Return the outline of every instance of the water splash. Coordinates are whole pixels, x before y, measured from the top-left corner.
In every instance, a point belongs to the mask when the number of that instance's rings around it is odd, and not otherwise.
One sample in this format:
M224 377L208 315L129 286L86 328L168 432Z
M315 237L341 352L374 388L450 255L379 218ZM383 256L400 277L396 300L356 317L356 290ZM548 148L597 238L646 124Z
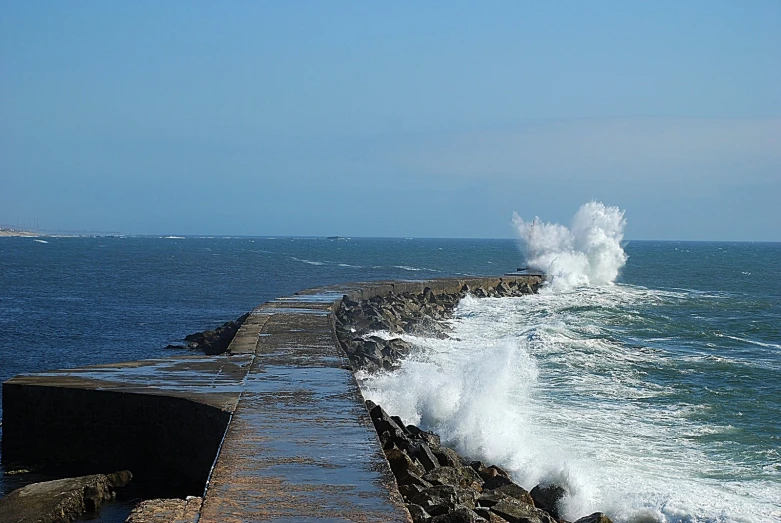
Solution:
M575 215L569 228L559 224L543 222L537 217L530 222L523 220L517 213L513 214L512 224L516 227L529 268L544 271L548 276L551 288L560 289L589 285L608 285L614 282L620 270L626 262L627 257L621 245L625 224L624 212L618 208L593 201L583 205Z

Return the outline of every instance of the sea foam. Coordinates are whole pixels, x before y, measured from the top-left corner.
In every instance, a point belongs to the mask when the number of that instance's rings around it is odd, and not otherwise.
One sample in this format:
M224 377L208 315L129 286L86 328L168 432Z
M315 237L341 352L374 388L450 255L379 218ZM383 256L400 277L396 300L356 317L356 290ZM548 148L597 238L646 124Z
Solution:
M625 224L624 212L617 207L607 206L600 202L590 202L583 205L575 215L569 228L559 224L543 222L537 217L530 222L525 221L515 212L512 221L516 229L529 268L543 271L547 274L552 288L563 288L594 284L601 285L613 283L626 262L627 257L621 245Z
M564 517L573 520L596 511L606 511L614 521L632 523L756 522L773 520L781 497L772 482L740 480L751 475L751 470L738 459L716 460L699 441L703 435L733 431L731 427L701 421L709 416L707 406L669 399L675 390L647 378L649 370L677 365L662 351L645 348L631 349L615 339L608 324L614 321L644 322L629 312L650 301L674 302L683 298L683 294L619 285L588 287L517 298L464 298L456 309L451 340L404 335L416 348L395 372L359 376L365 396L405 421L436 432L463 455L502 466L527 490L538 484L558 483L569 491L561 507Z

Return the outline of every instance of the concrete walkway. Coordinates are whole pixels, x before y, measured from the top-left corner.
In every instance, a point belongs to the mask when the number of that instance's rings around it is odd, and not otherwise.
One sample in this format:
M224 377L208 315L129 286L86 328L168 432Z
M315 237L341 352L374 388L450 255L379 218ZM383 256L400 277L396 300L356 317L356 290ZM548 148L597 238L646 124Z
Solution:
M345 294L355 301L389 293L418 292L429 286L436 293L457 291L466 283L472 287L498 284L498 277L356 284L314 289L264 304L253 310L230 345L228 355L183 357L57 371L16 377L3 384L4 435L3 454L4 463L80 465L115 470L128 469L141 478L146 470L181 476L191 485L206 484L199 522L205 523L263 521L298 522L352 521L357 522L405 522L410 520L367 412L358 385L335 337L332 316ZM530 281L538 276L512 275L503 280Z

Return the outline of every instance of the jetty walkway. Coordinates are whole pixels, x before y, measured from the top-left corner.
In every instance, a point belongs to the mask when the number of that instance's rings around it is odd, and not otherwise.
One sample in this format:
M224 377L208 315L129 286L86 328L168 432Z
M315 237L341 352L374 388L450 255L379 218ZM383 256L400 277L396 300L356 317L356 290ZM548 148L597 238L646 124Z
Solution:
M354 302L388 294L421 293L428 286L435 294L456 293L464 286L493 288L501 282L538 283L541 276L520 274L500 277L362 283L311 289L257 306L247 317L224 355L212 356L185 356L54 371L14 377L3 384L3 430L2 453L4 463L55 466L78 474L130 470L138 480L153 477L169 485L180 485L183 492L202 494L202 503L189 521L204 523L260 521L297 522L351 521L356 522L403 522L410 521L347 359L334 333L334 314L345 296Z

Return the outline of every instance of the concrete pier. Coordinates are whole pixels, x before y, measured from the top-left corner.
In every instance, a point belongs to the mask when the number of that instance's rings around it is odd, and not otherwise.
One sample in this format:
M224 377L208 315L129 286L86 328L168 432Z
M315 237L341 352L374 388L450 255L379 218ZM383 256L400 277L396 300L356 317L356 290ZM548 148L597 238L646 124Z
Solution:
M128 469L140 480L147 476L180 484L187 494L204 495L199 517L201 523L260 521L318 522L329 521L381 522L410 521L367 412L357 383L335 336L333 315L345 295L355 301L392 293L421 293L427 286L436 294L458 292L464 285L490 287L509 281L534 284L542 277L528 274L489 278L451 279L353 284L312 289L258 306L247 318L224 355L181 357L70 369L16 377L3 383L3 463L52 467L82 473L105 472Z

